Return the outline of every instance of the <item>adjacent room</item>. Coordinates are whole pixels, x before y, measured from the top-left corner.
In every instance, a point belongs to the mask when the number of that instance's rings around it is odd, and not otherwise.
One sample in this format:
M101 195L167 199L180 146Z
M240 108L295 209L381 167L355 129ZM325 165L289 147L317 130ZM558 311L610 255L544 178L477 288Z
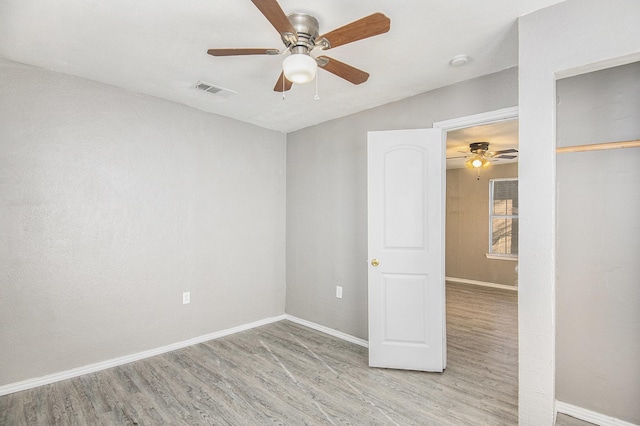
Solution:
M517 291L517 266L519 225L518 216L518 119L511 119L447 132L446 219L446 281L480 285Z
M640 3L634 0L493 0L486 2L317 2L285 0L163 2L112 2L0 0L0 424L230 424L639 425L640 333L638 181L640 126Z

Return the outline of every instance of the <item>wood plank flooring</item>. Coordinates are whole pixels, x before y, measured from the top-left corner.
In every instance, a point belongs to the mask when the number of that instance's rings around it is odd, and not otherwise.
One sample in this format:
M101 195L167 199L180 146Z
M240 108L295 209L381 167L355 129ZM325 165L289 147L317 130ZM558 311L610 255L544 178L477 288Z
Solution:
M557 416L555 426L592 426L594 423L587 422L564 414L558 413Z
M517 425L517 294L510 291L458 284L447 284L447 318L448 366L443 374L368 368L367 349L332 337L287 321L283 321L122 366L45 386L0 397L0 425L162 425L321 425Z

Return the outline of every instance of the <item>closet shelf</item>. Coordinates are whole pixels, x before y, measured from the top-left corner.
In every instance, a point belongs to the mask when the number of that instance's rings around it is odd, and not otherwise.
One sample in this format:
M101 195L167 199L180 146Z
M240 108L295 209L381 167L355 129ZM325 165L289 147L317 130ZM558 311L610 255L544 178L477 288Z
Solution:
M631 140L629 141L611 142L595 144L579 145L574 146L558 147L556 150L557 153L584 152L589 151L595 151L611 149L627 148L640 147L640 140Z

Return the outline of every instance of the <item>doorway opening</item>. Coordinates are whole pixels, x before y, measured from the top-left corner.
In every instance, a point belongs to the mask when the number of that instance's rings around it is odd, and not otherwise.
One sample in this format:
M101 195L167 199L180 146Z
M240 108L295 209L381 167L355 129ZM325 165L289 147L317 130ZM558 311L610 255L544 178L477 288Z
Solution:
M517 290L517 252L518 220L517 187L508 182L518 179L518 108L510 108L436 123L433 126L445 130L446 158L446 232L445 275L447 281L513 290ZM478 162L479 168L472 165L473 160ZM499 187L499 193L490 190Z
M470 355L476 365L500 364L500 374L490 371L477 377L477 382L489 384L499 379L506 398L518 415L518 328L517 257L518 227L511 222L505 235L510 233L509 244L502 244L504 253L494 253L493 246L500 238L495 239L490 220L493 213L502 213L511 220L517 213L518 201L514 198L512 182L501 186L502 195L491 194L492 183L517 181L519 148L518 139L518 108L514 107L452 120L434 123L434 127L443 129L443 143L446 148L446 191L445 264L447 345L451 366L461 361L453 355L461 352ZM486 160L493 163L487 167L467 168L467 164L475 159L478 153L473 150L481 142L488 142Z

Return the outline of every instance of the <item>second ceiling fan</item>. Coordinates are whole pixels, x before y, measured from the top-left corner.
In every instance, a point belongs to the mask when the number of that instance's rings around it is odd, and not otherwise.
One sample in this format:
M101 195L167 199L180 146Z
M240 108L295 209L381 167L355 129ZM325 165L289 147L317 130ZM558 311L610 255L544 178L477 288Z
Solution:
M319 22L315 17L302 13L285 14L276 0L251 0L254 4L280 34L285 47L282 51L272 48L213 48L208 50L208 54L215 56L259 55L277 55L291 52L283 61L283 70L275 86L274 91L282 92L290 89L294 83L305 83L314 79L317 66L354 84L360 84L368 80L369 74L354 67L324 55L314 57L309 54L315 49L326 50L363 39L388 32L390 28L390 19L381 13L375 13L322 35L319 34Z
M474 142L469 144L469 154L459 157L449 157L446 159L468 158L465 164L468 168L479 168L483 167L485 168L490 166L492 161L500 159L513 159L517 157L518 150L514 149L508 149L496 151L489 151L489 142Z

